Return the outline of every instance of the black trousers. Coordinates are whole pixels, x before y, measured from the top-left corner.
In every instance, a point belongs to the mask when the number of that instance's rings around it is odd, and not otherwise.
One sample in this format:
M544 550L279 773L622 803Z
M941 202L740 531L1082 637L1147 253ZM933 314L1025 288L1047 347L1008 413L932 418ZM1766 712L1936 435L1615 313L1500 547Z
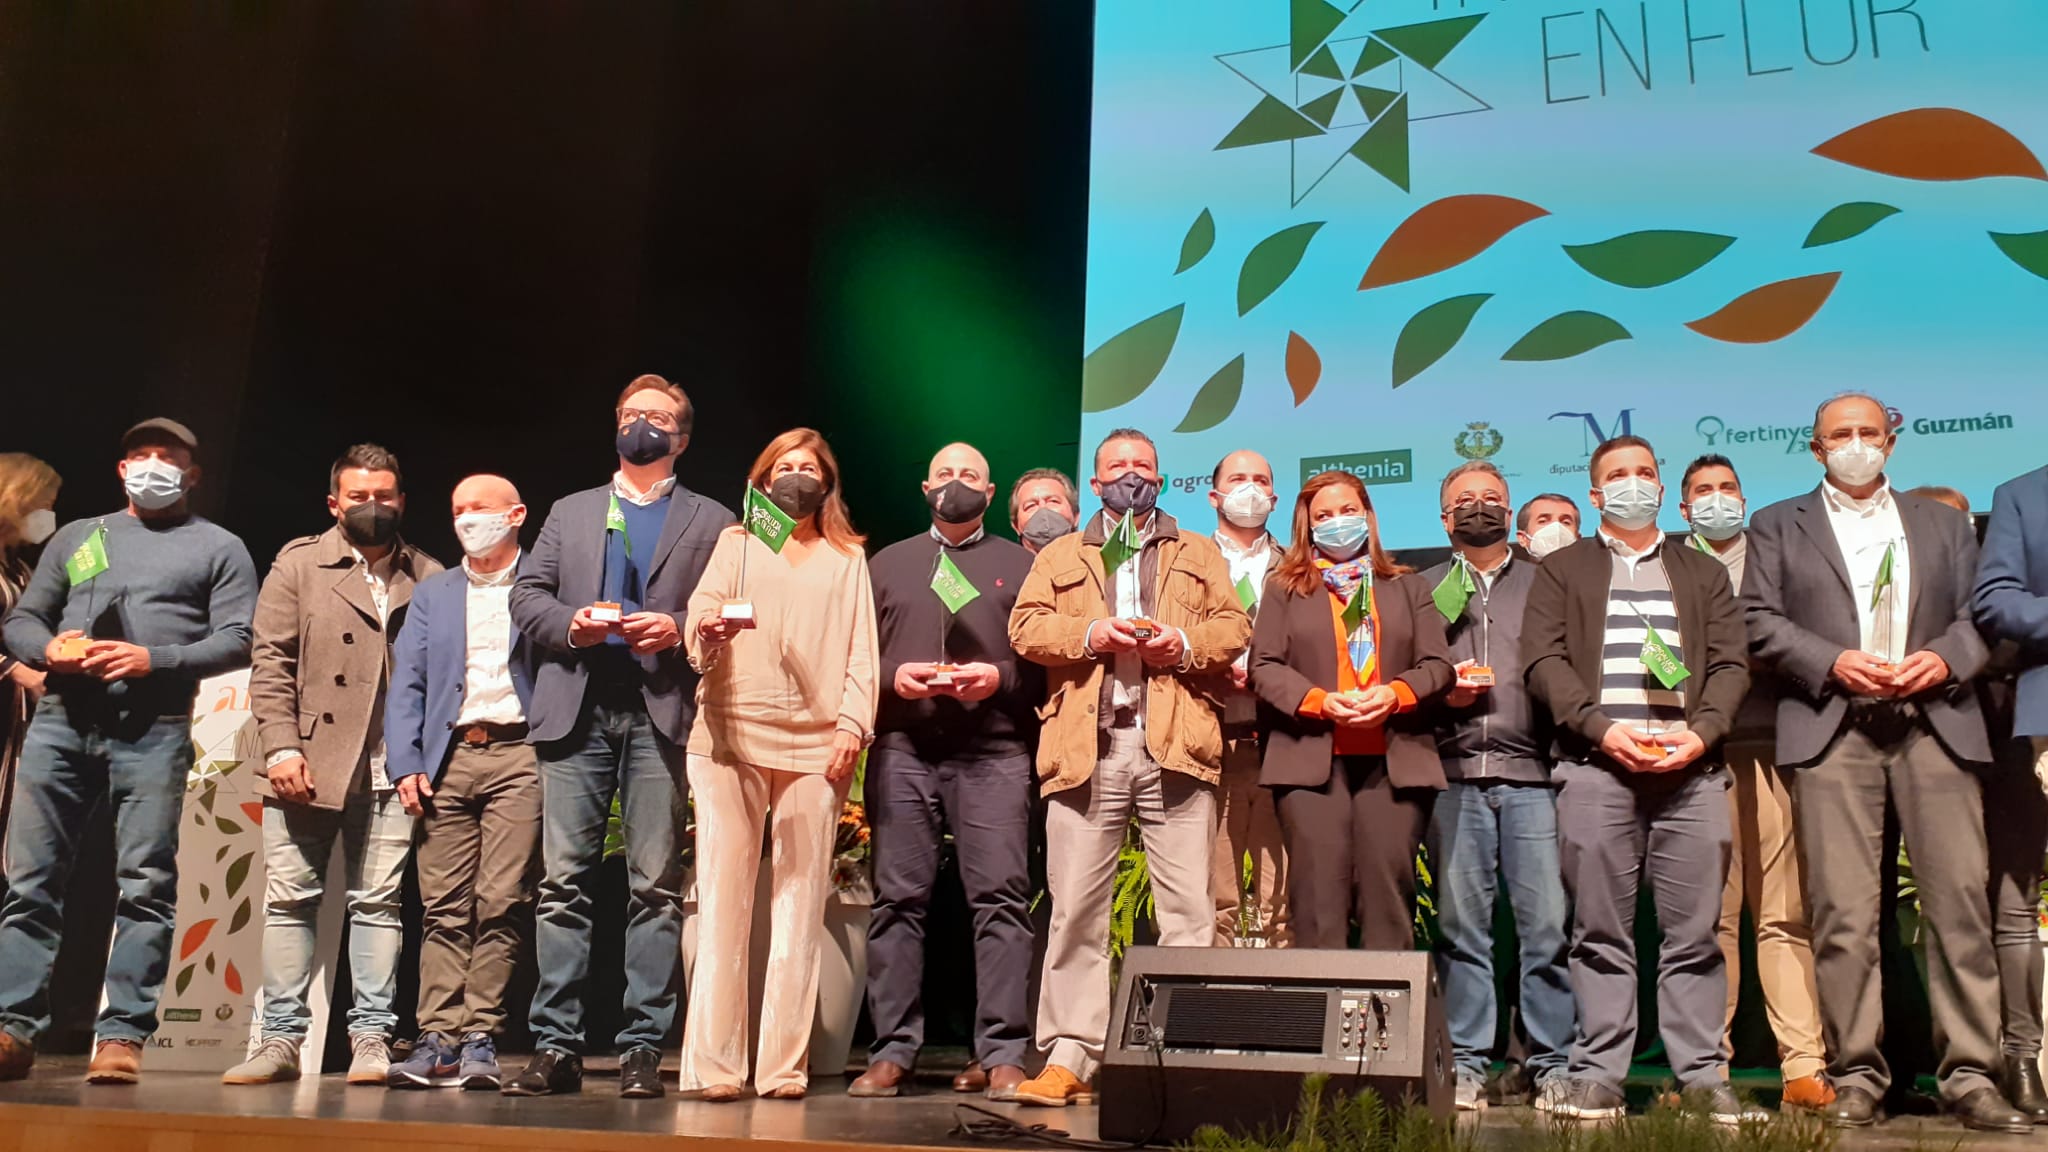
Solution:
M1023 1065L1032 1036L1027 1004L1033 949L1030 920L1029 842L1032 804L1030 759L1026 754L998 760L928 763L907 752L877 748L870 758L865 794L873 835L875 897L869 931L868 1003L876 1034L870 1057L913 1069L924 1040L923 984L926 916L939 867L944 829L952 830L962 882L973 920L977 1004L973 1056L985 1066Z
M1361 947L1370 950L1410 950L1414 943L1415 857L1423 841L1436 797L1435 789L1394 788L1381 756L1340 756L1333 759L1330 777L1321 788L1276 788L1276 800L1289 866L1289 900L1296 948L1347 948L1350 922L1355 917L1361 928Z

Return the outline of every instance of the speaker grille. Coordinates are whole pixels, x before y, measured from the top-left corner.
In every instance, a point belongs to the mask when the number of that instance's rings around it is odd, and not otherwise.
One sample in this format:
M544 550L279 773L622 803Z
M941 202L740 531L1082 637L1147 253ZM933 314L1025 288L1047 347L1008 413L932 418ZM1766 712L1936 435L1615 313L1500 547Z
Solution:
M1165 1026L1165 1046L1175 1048L1321 1053L1329 1002L1327 991L1207 987L1195 985L1172 988Z

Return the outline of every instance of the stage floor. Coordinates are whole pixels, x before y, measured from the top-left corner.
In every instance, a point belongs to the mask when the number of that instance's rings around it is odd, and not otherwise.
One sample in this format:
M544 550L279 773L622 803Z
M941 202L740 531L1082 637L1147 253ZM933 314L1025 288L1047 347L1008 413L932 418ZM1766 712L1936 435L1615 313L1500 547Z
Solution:
M0 1152L386 1152L406 1145L448 1152L514 1149L536 1152L588 1152L675 1146L678 1138L711 1146L744 1143L757 1152L836 1152L878 1148L1045 1147L1018 1135L1006 1140L969 1140L954 1131L962 1103L974 1103L1028 1125L1047 1124L1082 1140L1097 1136L1094 1107L1054 1110L998 1105L948 1091L949 1074L934 1071L911 1093L890 1101L847 1098L844 1078L825 1079L800 1103L747 1099L732 1105L712 1105L671 1095L658 1100L620 1101L610 1062L594 1066L581 1094L531 1100L448 1090L397 1092L371 1087L349 1088L337 1074L280 1086L228 1088L212 1074L154 1072L133 1088L84 1086L84 1056L43 1059L30 1080L0 1085ZM1948 1120L1924 1116L1897 1119L1875 1130L1843 1134L1836 1152L1904 1152L1932 1148L2017 1146L2029 1138L1971 1134ZM1477 1126L1478 1145L1489 1152L1511 1152L1540 1145L1546 1119L1526 1107L1495 1107L1463 1121Z

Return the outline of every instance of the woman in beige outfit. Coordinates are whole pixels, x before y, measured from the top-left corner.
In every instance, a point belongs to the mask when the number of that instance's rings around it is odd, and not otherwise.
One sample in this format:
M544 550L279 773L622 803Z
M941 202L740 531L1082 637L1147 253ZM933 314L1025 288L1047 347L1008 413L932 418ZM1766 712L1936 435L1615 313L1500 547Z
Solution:
M736 1100L747 1077L749 935L765 820L771 842L771 940L755 1064L756 1089L763 1098L801 1099L807 1090L807 1051L816 1003L822 933L837 819L859 756L872 735L878 692L876 619L862 537L853 531L840 493L836 461L817 432L797 428L774 439L755 462L749 480L797 523L778 554L741 526L724 532L690 601L685 631L691 663L703 673L696 720L687 749L687 775L695 796L699 927L684 1039L681 1086L712 1102ZM752 625L722 618L721 608L732 601L752 603Z

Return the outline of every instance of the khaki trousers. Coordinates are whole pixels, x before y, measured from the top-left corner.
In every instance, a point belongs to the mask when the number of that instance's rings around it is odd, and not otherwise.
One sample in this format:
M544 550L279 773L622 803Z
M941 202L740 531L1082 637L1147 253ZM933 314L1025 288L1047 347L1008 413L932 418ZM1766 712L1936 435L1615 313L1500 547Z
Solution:
M741 1086L748 1080L750 931L765 824L770 844L771 916L760 1033L754 1044L754 1083L761 1094L788 1085L807 1086L808 1045L816 1009L825 904L830 892L833 847L838 817L850 780L837 786L820 773L785 772L688 755L685 769L696 801L697 957L689 990L679 1084L686 1091L717 1085Z
M1731 861L1724 888L1717 937L1729 973L1723 1056L1733 1055L1727 1031L1735 1016L1740 989L1739 937L1743 907L1749 907L1756 931L1756 962L1770 1024L1778 1043L1782 1077L1789 1080L1818 1075L1825 1069L1825 1054L1797 836L1793 795L1773 762L1774 751L1765 745L1730 746L1726 753L1733 832Z
M497 1035L505 1018L504 996L523 943L530 935L540 869L541 791L535 750L524 742L474 746L456 744L421 818L416 861L424 914L417 1016L421 1033L437 1032L452 1038L475 1032Z
M1105 731L1103 753L1089 782L1047 796L1047 877L1052 909L1037 1020L1037 1043L1049 1060L1088 1082L1099 1066L1109 1020L1112 994L1108 937L1118 856L1132 824L1136 822L1147 858L1161 946L1208 947L1214 934L1208 875L1216 831L1214 787L1185 774L1161 768L1148 754L1142 727Z
M1228 741L1217 798L1219 827L1212 864L1211 889L1215 910L1217 946L1230 947L1242 941L1250 946L1287 947L1291 942L1286 896L1286 861L1281 828L1272 792L1259 784L1260 758L1256 738L1247 737ZM1244 894L1244 861L1248 855L1252 863L1251 894L1254 904L1248 925L1241 906Z

